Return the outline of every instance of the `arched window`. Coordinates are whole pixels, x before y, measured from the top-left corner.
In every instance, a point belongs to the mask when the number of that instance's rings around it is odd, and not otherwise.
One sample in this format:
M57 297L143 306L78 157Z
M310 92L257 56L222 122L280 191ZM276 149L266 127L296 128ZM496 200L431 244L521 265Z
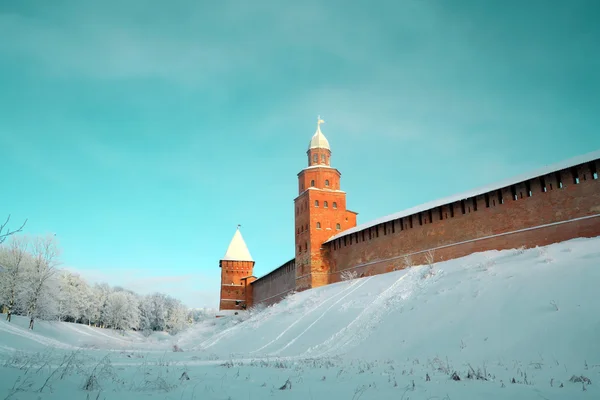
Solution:
M325 186L328 187L329 187L329 180L325 180Z
M338 222L336 225L336 229L339 230L341 229L341 226Z
M298 247L298 252L299 254L302 250L300 244Z
M321 156L321 160L324 164L326 162L326 158L325 154L322 154Z
M314 205L315 207L319 207L319 201L317 200L315 200Z
M320 222L317 222L316 224L316 228L319 229L321 228L321 226Z
M334 209L337 209L337 204L338 203L334 202L333 201L332 206Z
M318 161L318 154L313 154L313 163L317 163Z
M311 180L311 187L314 187L315 185L315 181L313 180Z
M324 201L323 206L325 208L329 207L328 206L328 202L326 201Z
M307 248L307 242L305 242L305 246L304 247L306 252Z

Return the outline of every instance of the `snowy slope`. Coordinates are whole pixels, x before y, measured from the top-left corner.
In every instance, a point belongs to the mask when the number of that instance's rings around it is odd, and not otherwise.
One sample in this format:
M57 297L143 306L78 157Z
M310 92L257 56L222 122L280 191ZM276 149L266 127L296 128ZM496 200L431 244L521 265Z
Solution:
M260 399L268 397L292 399L431 399L530 398L563 399L600 399L600 238L574 240L542 248L485 252L433 265L433 273L425 266L340 283L296 294L258 313L205 321L174 337L156 333L148 339L136 333L120 335L112 331L65 323L39 321L35 332L27 331L24 318L11 325L0 321L0 366L0 398L13 392L13 398L62 398L68 397L113 398L138 398L153 394L166 399ZM98 382L87 393L83 388L90 375ZM67 369L64 359L73 354L75 368ZM14 390L28 378L32 385L19 392ZM279 390L289 378L291 388ZM184 352L173 352L173 345L179 346ZM450 379L454 371L461 381ZM50 388L42 386L49 376ZM100 362L110 359L110 367Z

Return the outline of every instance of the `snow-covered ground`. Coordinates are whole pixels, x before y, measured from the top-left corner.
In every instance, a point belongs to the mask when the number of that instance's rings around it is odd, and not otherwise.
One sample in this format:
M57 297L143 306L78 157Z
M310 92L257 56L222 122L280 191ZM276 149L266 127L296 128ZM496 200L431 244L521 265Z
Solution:
M433 265L433 275L427 265L341 283L292 295L280 303L254 314L204 321L178 335L154 334L148 337L132 332L122 335L113 331L66 323L37 321L35 332L27 331L27 320L18 317L10 324L0 321L0 399L126 399L149 398L172 399L362 399L599 399L600 391L600 238L574 240L542 248L485 252Z

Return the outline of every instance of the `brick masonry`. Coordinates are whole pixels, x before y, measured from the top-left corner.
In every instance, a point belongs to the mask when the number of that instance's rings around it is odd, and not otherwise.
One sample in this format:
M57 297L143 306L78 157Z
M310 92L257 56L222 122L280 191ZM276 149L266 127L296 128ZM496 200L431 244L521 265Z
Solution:
M221 280L220 301L219 310L239 310L244 309L247 305L247 292L246 288L249 283L247 279L251 277L254 265L254 261L239 261L221 260L220 264L221 270Z
M360 276L377 274L403 268L411 262L416 265L425 263L425 258L431 249L435 262L451 259L486 250L541 246L578 237L591 237L600 235L600 181L592 172L598 170L598 160L591 163L537 178L495 191L397 220L387 222L337 239L325 245L329 248L330 260L329 283L338 282L343 271L355 271ZM409 255L411 261L405 259L404 255ZM541 184L545 184L546 192Z
M261 278L251 283L252 291L244 291L249 295L248 304L274 304L294 290L298 291L338 282L344 271L363 276L385 273L412 265L424 264L430 257L435 262L452 259L480 251L541 246L579 237L600 236L600 180L598 176L600 161L596 160L511 185L503 188L370 227L344 235L344 231L356 226L356 213L346 209L346 193L340 190L340 172L329 166L330 150L308 151L309 166L298 174L298 196L295 200L295 258ZM341 236L330 242L325 241L341 232Z
M250 285L253 291L253 298L251 301L252 304L260 304L269 305L277 302L295 290L295 259L293 259L272 271L268 274L257 280Z

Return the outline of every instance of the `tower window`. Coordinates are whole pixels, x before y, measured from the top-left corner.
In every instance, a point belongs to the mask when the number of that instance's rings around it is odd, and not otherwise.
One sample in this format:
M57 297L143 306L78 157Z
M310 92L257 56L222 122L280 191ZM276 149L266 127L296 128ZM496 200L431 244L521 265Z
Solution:
M314 203L315 207L319 207L319 201L317 200L316 199Z
M317 222L316 224L316 228L319 229L321 228L321 226L320 222Z
M324 201L323 206L324 208L328 208L328 202L326 201Z
M317 163L318 161L318 154L313 154L313 163Z
M329 180L325 180L325 186L328 187L329 187Z
M326 162L326 158L325 154L322 154L321 156L321 160L324 164Z
M337 209L337 204L338 203L334 202L333 201L332 206L334 209Z
M315 181L313 180L311 180L311 185L310 183L311 187L313 187L315 186Z
M301 253L302 250L300 244L298 247L298 253Z
M338 222L336 225L336 229L339 230L341 229L341 226Z
M307 242L305 242L305 246L304 247L306 252L307 248Z

